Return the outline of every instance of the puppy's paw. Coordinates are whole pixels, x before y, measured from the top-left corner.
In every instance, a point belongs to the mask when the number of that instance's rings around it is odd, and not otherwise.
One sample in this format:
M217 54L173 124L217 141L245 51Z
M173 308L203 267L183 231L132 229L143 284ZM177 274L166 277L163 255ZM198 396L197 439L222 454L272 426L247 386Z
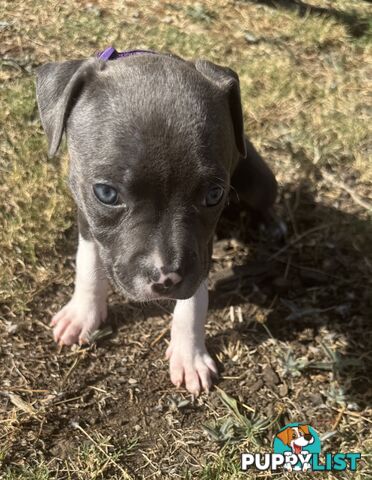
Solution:
M218 377L217 367L205 348L199 348L192 346L188 347L181 343L177 344L171 343L166 352L166 357L170 363L170 377L173 384L179 387L183 384L189 392L197 396L203 390L208 393L212 385L212 377Z
M53 333L55 341L61 345L71 345L77 343L81 344L88 343L91 334L103 323L107 316L107 306L106 301L100 300L89 302L79 302L79 299L73 297L52 319L51 324L54 328Z

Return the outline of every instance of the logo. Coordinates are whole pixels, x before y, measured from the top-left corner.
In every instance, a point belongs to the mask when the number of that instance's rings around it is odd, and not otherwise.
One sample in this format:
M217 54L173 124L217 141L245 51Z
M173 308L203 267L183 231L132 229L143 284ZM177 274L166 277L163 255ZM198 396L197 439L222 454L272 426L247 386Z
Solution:
M321 458L321 442L317 433L310 425L299 423L291 423L282 428L275 436L273 442L273 447L274 453L241 453L241 467L242 471L246 471L250 469L255 469L263 471L268 470L277 470L280 468L290 471L346 471L344 470L356 471L357 467L357 462L361 457L361 453L327 453Z

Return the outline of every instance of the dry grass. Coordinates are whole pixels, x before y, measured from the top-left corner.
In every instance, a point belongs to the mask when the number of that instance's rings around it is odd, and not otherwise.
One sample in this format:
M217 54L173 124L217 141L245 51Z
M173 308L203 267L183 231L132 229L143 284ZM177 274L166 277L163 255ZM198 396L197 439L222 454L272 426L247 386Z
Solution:
M270 450L270 442L277 429L288 421L307 420L323 436L326 451L361 451L365 456L357 475L337 474L337 478L371 478L371 401L372 229L371 225L372 169L368 155L369 139L370 4L363 0L310 1L312 8L303 8L306 2L258 0L207 2L112 2L107 0L48 2L1 2L1 98L0 215L0 353L1 363L0 412L0 473L5 479L136 478L179 478L222 479L257 478L239 472L239 452L245 449ZM168 306L144 309L114 296L110 317L115 334L107 336L88 349L57 353L48 325L51 314L71 295L75 244L74 207L66 185L67 155L48 162L46 143L37 115L32 69L43 62L88 56L111 43L119 49L142 48L171 51L187 58L204 57L236 69L240 76L247 132L276 172L281 185L278 210L289 225L289 240L284 247L251 236L243 214L223 220L211 279L240 264L243 281L229 279L227 290L214 290L208 328L210 348L223 367L219 388L237 399L251 429L242 428L217 390L196 400L171 388L163 358L167 336L158 337L169 326Z

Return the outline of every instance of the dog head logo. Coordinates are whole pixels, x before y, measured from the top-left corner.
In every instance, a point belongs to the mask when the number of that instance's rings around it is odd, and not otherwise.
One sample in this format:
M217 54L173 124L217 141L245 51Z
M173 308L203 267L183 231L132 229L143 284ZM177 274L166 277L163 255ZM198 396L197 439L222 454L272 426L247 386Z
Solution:
M289 460L291 454L297 456L292 458L306 459L301 465L294 465L289 462L284 463L284 468L291 470L304 470L310 470L311 466L309 461L305 461L313 454L320 454L321 446L319 438L317 433L310 425L298 423L293 423L286 426L279 431L275 437L273 447L275 453L285 454Z
M290 427L288 426L277 434L277 438L281 440L283 444L291 448L292 452L298 455L302 452L303 448L308 446L310 444L314 443L314 438L312 434L309 429L309 425L299 425L296 427Z

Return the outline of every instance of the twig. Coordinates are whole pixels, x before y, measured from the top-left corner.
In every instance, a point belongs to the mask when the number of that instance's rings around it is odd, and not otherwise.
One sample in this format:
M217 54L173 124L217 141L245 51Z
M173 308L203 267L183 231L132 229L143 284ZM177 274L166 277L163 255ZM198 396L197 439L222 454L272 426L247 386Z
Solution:
M67 381L70 376L80 362L80 361L82 358L82 356L78 356L80 357L76 357L73 363L69 369L65 376L62 380L60 386L61 390L63 388Z
M123 475L123 478L128 480L132 480L132 477L117 463L108 455L105 451L77 422L72 422L72 426L77 429L81 431L100 451L107 459L107 460L120 470Z
M58 405L67 403L81 399L81 396L77 396L79 397L75 397L64 400L59 401L53 404L53 406L57 406Z
M330 407L334 410L338 412L339 412L343 411L343 415L344 414L358 418L360 418L365 421L372 424L372 420L368 418L363 416L360 414L356 412L351 412L353 411L339 409L335 407Z
M345 405L344 407L342 407L338 414L334 423L332 426L331 430L336 430L339 424L340 423L344 413L346 409Z
M30 389L18 387L9 387L9 391L10 390L14 392L19 391L17 392L35 393L50 393L50 390L40 389Z
M300 235L289 242L283 247L275 253L269 257L268 262L269 262L277 257L282 253L292 246L297 243L301 240L308 235L327 228L334 224L333 223L330 223L321 225L317 226L305 231Z
M46 330L50 331L50 326L37 319L32 319L34 320L32 321L36 323L42 327Z
M296 237L298 236L298 231L297 226L293 212L293 211L290 204L288 200L285 201L285 202L288 212L293 229L294 232Z
M199 460L190 452L184 447L182 446L180 446L181 451L182 450L194 460L198 466L201 466L201 464Z
M288 260L286 266L285 272L284 275L284 279L287 279L291 265L291 261L292 259L290 255L288 258ZM296 235L297 237L297 234Z
M333 275L318 269L301 265L294 263L291 262L291 267L302 270L305 270L317 273L319 273L328 277L336 279L341 281L345 281L345 279L338 276ZM276 261L283 264L287 264L287 260L278 259L278 258L274 260Z
M19 396L10 392L0 392L5 395L10 399L11 403L19 409L26 413L30 414L28 415L36 416L37 412L33 406L25 401Z
M152 348L167 334L170 329L170 326L168 326L150 343L150 348Z
M321 172L323 177L334 185L338 187L347 192L354 201L356 203L361 206L365 209L371 212L372 212L372 204L368 202L363 199L350 187L343 182L339 180L336 179L333 175L328 172L323 171Z

